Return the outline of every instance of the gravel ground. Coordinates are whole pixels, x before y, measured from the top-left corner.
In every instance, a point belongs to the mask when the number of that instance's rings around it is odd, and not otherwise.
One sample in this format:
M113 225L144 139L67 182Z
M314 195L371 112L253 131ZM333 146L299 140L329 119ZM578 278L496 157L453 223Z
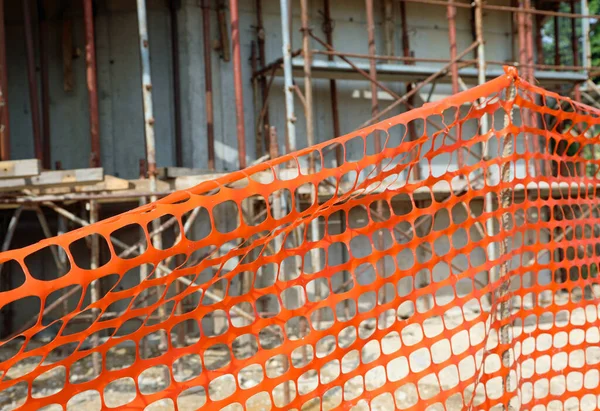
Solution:
M592 325L600 315L598 305L591 304L573 311L568 316L566 312L553 319L555 325L560 327L568 323L590 325L584 337L587 343L599 349L586 352L582 350L574 352L570 357L557 355L541 357L537 362L521 360L521 375L525 377L534 375L536 369L563 367L574 362L593 364L600 363L600 333L597 326ZM370 404L365 401L357 403L356 410L394 410L394 404L404 409L417 403L419 396L415 387L409 388L404 387L392 394L380 396ZM410 372L407 360L402 358L394 361L387 367L376 367L365 376L365 386L367 390L381 386L387 379L400 380ZM475 318L480 315L479 306L475 303L465 305L463 313L458 310L453 310L443 318L435 317L428 319L424 333L436 333L445 326L450 329L457 327L467 318ZM61 390L65 380L65 368L57 368L37 379L32 386L32 396L48 396ZM107 406L115 407L125 405L134 398L135 389L133 380L122 380L109 384L106 389ZM420 327L406 327L402 333L402 340L397 333L391 333L381 342L381 350L388 352L397 350L402 342L406 345L416 344L424 339ZM334 409L342 402L342 395L352 398L360 396L364 388L361 379L352 379L344 386L344 390L331 390L323 400L323 409ZM412 369L426 369L432 361L442 360L452 355L450 344L440 344L431 348L431 355L414 353L409 358ZM165 387L164 368L155 367L143 373L139 380L139 388L142 393L158 392ZM360 364L361 355L365 362L376 359L380 354L380 344L366 342L360 354L357 350L354 355L347 355L342 362L342 372L353 369ZM9 411L17 408L25 402L27 385L19 384L0 393L0 411ZM200 356L192 354L185 357L174 366L174 378L178 381L184 381L199 374L201 370ZM100 395L95 391L86 391L70 399L66 409L71 411L80 410L92 411L101 409ZM206 402L206 393L202 387L186 390L177 400L180 411L196 410ZM123 345L114 351L114 355L107 356L106 368L119 369L135 360L133 345ZM599 399L590 394L580 402L570 400L563 404L552 403L545 409L554 410L597 409ZM436 382L419 384L421 396L429 397L458 384L458 375L441 378L441 388ZM70 381L87 381L95 378L92 363L92 356L88 356L75 367ZM260 383L261 372L248 367L239 375L241 387L248 388ZM211 384L209 395L213 398L226 397L233 385L224 378L221 384ZM11 368L4 378L11 378L25 374L37 365L33 359ZM318 383L320 377L315 373L298 381L298 389L300 393L310 392ZM270 398L265 394L248 402L248 410L271 410ZM549 388L551 392L561 392L571 384L579 384L572 378L560 380L551 380ZM574 337L565 332L549 338L548 344L558 347L565 345ZM542 395L543 388L528 385L522 389L522 399ZM172 400L164 400L145 409L152 411L175 410ZM323 367L320 374L322 380L334 380L339 372L338 367ZM475 371L473 366L462 360L457 366L460 375L472 375ZM447 410L462 409L462 399L458 396L453 396L446 403ZM216 351L207 359L206 366L216 365L223 360L223 353ZM469 348L469 338L457 339L451 343L453 350ZM533 322L520 329L513 328L514 333L530 333L542 325ZM283 367L282 363L275 360L267 364L267 374L279 372ZM149 356L159 355L160 339L148 343ZM524 351L545 342L525 339L520 349ZM285 394L282 387L274 390L274 400L283 404ZM322 344L317 347L317 355L328 352L334 342L332 338L330 345ZM316 401L302 408L307 411L320 409ZM292 356L293 363L301 363L303 359L301 352ZM481 322L481 335L470 338L485 338L485 324ZM556 303L569 298L566 294L556 296ZM488 344L495 345L495 334L489 334ZM465 402L471 398L473 392L464 392ZM512 307L515 310L531 308L525 302L522 307ZM481 401L482 395L478 393L473 403ZM44 410L61 410L56 405ZM437 409L434 405L427 410L444 409L441 405ZM227 407L228 411L241 408ZM394 321L394 317L388 317L388 322Z

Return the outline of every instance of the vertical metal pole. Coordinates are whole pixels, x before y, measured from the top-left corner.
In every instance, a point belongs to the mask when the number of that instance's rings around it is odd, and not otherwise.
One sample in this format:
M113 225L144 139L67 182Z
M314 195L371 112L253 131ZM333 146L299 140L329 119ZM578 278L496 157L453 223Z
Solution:
M502 190L498 197L499 206L503 211L501 219L501 225L502 229L506 234L499 244L499 253L501 258L510 252L509 247L509 242L507 236L510 229L510 215L508 211L511 204L512 195L510 187ZM500 264L499 271L499 280L502 281L498 290L498 298L505 300L500 302L500 321L504 320L508 318L511 312L511 308L510 299L504 299L509 292L510 280L510 260L506 259ZM513 140L513 135L509 133L504 136L502 144L502 156L503 160L501 169L501 181L508 185L510 177L510 162L505 159L514 153ZM513 121L513 114L516 91L515 85L511 84L507 91L507 102L511 104L510 110L504 117L504 129L508 128ZM500 327L499 333L500 344L508 347L512 339L512 328L510 324L505 324ZM502 353L501 359L502 363L507 371L511 368L511 350L506 347ZM512 387L510 375L510 371L508 371L506 377L502 382L503 393L512 392ZM511 409L508 400L506 406L507 411Z
M336 79L330 79L330 93L332 116L333 130L334 138L342 135L341 132L339 118L337 87ZM333 47L333 30L334 26L331 19L330 0L324 0L324 24L323 29L326 36L326 41L329 46ZM341 166L344 162L344 151L340 144L336 148L336 161L338 166ZM343 234L346 230L346 220L344 217L345 213L341 213L339 217L340 231ZM349 273L345 270L342 279L345 284L349 281ZM342 251L342 259L345 261L347 257L347 252L344 248ZM348 313L349 307L349 301L344 302L346 312ZM328 61L334 61L334 56L328 55Z
M576 19L572 18L570 19L571 25L571 37L573 57L573 65L578 66L580 61L579 50L579 46L577 36L577 28ZM570 11L573 15L576 13L575 0L570 0Z
M411 55L410 45L407 22L407 16L405 2L401 1L400 4L400 11L402 34L402 39L403 57L410 57ZM408 178L418 181L422 180L419 165L410 171ZM416 134L414 122L409 122L408 128L409 140L412 141L416 139ZM413 83L406 83L406 92L409 93L413 90ZM414 99L412 95L408 100L409 106L414 106ZM416 149L411 155L411 161L417 154ZM406 64L412 64L410 61Z
M256 0L256 22L258 53L258 62L261 68L265 67L266 63L265 44L265 38L266 36L263 21L263 13L262 0ZM270 125L268 105L268 96L266 76L262 75L258 80L259 80L262 99L262 104L266 109L264 113L263 122L264 126L259 131L263 138L263 143L267 153L270 142L270 138L269 135Z
M373 12L373 0L365 0L368 38L368 47L370 59L369 60L369 74L372 79L376 80L377 76L376 60L373 58L376 54L374 19ZM375 81L370 82L371 94L371 110L372 118L378 114L378 98L377 94L378 88ZM380 142L378 137L378 133L376 133L375 144L375 152L378 153L381 151Z
M526 77L525 77L532 85L535 81L535 76L533 50L533 18L531 13L526 13L524 16L525 28L526 63L527 64ZM531 127L535 127L537 120L535 114L532 110L526 109L523 114L524 119L524 123ZM537 153L540 149L540 145L539 136L529 133L525 137L526 145L529 138L531 141L532 149ZM540 161L534 161L534 169L536 175L542 175ZM531 0L524 0L525 11L529 12L531 8Z
M242 80L241 55L240 45L239 22L238 0L230 0L231 35L233 56L234 84L235 91L236 109L237 136L239 165L241 170L246 168L246 153L245 136L244 113L243 91Z
M402 0L400 3L400 12L402 36L402 42L403 56L407 57L411 56L410 44L407 21L407 14L405 4ZM422 175L420 166L417 161L414 167L411 167L406 178L411 181L421 181ZM432 297L426 297L423 299L416 300L421 302L416 309L420 310L429 310L432 306ZM410 122L408 126L408 135L409 141L414 141L417 137L414 122ZM418 160L418 149L414 148L410 154L410 161ZM413 83L406 83L406 92L411 93L413 89ZM414 97L412 96L407 99L408 104L412 107L414 106ZM423 287L428 285L429 281L425 280L418 286ZM421 249L417 248L417 253L422 253ZM382 215L380 207L378 210L379 215ZM422 230L421 228L417 228L420 234ZM407 64L412 64L412 62L408 62ZM417 204L420 203L417 199Z
M371 91L371 113L373 118L379 113L378 100L378 88L376 84L377 76L377 72L376 61L374 57L376 55L375 32L375 25L373 11L373 0L365 0L365 3L369 49L369 75L374 81L370 81ZM375 153L379 154L382 150L379 132L374 132L373 135L375 139L374 146ZM385 265L377 264L377 270L382 277L385 278ZM381 232L377 236L378 248L383 250L383 236ZM377 211L378 215L383 215L382 201L377 201ZM387 323L387 319L384 315L381 320L385 329ZM382 303L386 303L387 297L385 292L382 298ZM381 163L377 162L377 171L381 172Z
M269 130L269 150L270 158L273 159L279 157L279 150L277 134L276 128L272 125ZM277 220L281 219L286 213L284 211L282 207L281 190L277 190L273 195L272 213L274 218ZM281 235L274 238L274 244L275 252L279 252L281 248L283 236ZM277 167L274 171L277 173Z
M591 48L589 35L590 29L589 19L584 18L581 19L582 29L582 49L583 55L582 62L585 67L590 68L592 64L591 57ZM580 13L585 15L589 14L588 0L581 0L581 8Z
M156 184L156 158L155 143L154 124L155 120L153 114L151 69L150 61L146 3L145 0L137 0L137 10L140 45L140 50L142 70L142 89L144 112L146 149L147 167L148 175L150 183L150 192L155 193L157 189ZM162 234L160 233L151 239L153 247L157 249L162 249ZM159 231L161 221L157 218L152 221L152 227L153 231ZM160 319L164 319L165 315L165 308L163 304L159 309L158 315ZM164 349L168 346L163 337L160 342ZM154 203L157 199L156 195L152 195L149 200ZM162 276L162 271L156 274Z
M152 88L150 58L146 8L146 4L145 0L137 0L137 10L140 48L140 52L142 71L142 90L144 114L146 155L147 170L149 176L151 193L156 191L156 161L155 138L154 125L155 121L153 113ZM154 195L151 201L157 200Z
M579 66L580 60L579 51L579 47L577 35L577 28L576 19L572 18L570 19L571 27L571 37L573 60L573 66ZM574 97L576 101L581 102L580 84L575 84L574 89ZM570 13L575 14L576 13L575 0L570 0Z
M333 137L337 137L341 136L341 132L339 118L337 87L336 80L332 78L329 82L333 129ZM324 28L327 44L333 47L333 26L330 11L330 0L324 0ZM342 147L336 147L336 160L338 165L342 164L344 160L342 157L343 153ZM328 55L328 61L334 61L334 56Z
M154 122L152 96L152 86L150 60L146 8L145 0L137 0L137 10L140 44L140 50L142 69L142 88L144 112L147 168L150 185L150 192L155 193L157 189L156 184L156 158L155 145ZM153 247L157 249L162 249L162 234L158 233L152 240ZM158 231L160 226L160 219L155 219L152 223L152 227L153 231ZM164 306L159 309L159 317L164 319ZM154 203L157 199L156 195L152 195L149 200Z
M518 62L521 69L523 69L526 64L526 49L525 42L526 44L525 33L525 14L522 12L517 12L517 23L519 52L518 55ZM524 0L519 0L519 8L523 10L524 4Z
M301 16L302 32L303 46L304 68L304 87L305 109L307 140L307 144L309 147L315 144L314 137L313 103L312 74L312 53L310 47L309 25L308 18L309 20L308 0L301 0ZM311 155L309 159L309 169L314 173L314 159Z
M42 133L43 155L42 164L44 169L51 169L51 164L50 117L49 77L48 39L49 35L48 24L43 2L43 0L38 0L37 4L39 20L39 32L38 34L40 50L41 88L42 118Z
M263 127L261 123L262 116L260 115L262 104L259 100L259 96L258 85L259 79L253 75L251 82L252 82L253 105L254 111L254 116L256 120L255 133L255 139L256 157L259 158L263 156L264 152L268 152L268 142L265 138L265 131L269 127ZM251 69L253 74L258 71L258 60L256 47L256 43L252 40L251 45L251 55L250 59L251 63Z
M483 13L482 0L475 0L475 24L477 47L477 52L478 84L484 84L486 81L485 44L484 46L483 23ZM488 116L484 114L481 118L481 133L485 133L489 130L488 121ZM480 98L480 104L484 104L485 98ZM487 155L485 152L481 154Z
M280 0L280 4L282 31L283 66L284 76L284 88L286 115L286 129L287 137L286 139L289 143L289 151L296 151L296 144L295 121L296 121L294 103L292 65L291 59L292 59L291 41L290 37L289 20L290 11L289 6L289 0Z
M90 164L91 167L97 167L101 165L101 150L99 128L99 113L97 83L97 67L96 60L95 37L93 9L93 0L83 0L85 26L86 46L86 67L90 128L91 149Z
M99 235L93 234L91 241L91 249L90 270L96 270L99 266ZM96 200L90 200L89 207L90 218L89 221L91 225L98 221L98 204ZM91 305L98 301L100 294L98 279L90 283L91 291ZM100 372L102 367L101 362L101 358L98 353L94 353L92 358L95 375ZM92 346L94 347L98 346L98 333L94 333L92 341ZM99 308L92 308L93 318L97 318L99 314Z
M452 93L456 95L459 91L458 72L458 67L456 61L455 63L457 53L456 34L456 8L453 4L454 0L448 0L447 16L448 20L448 31L450 47L450 60L454 62L451 65Z
M4 0L0 0L0 160L10 160L10 136L8 90L8 76L7 71L6 48L5 20L4 11Z
M40 117L38 97L39 96L36 75L36 67L33 39L33 32L31 19L30 0L23 0L22 3L24 19L24 25L26 49L27 61L27 69L32 122L34 146L35 157L41 161L43 157L42 137L40 127Z
M486 79L485 72L486 68L485 63L485 54L483 30L483 7L482 0L475 0L475 19L476 37L478 44L477 48L478 66L478 84L484 84ZM494 209L493 205L495 197L492 191L486 193L485 202L485 211L491 215ZM486 172L486 183L490 186L494 186L499 177L493 174L493 168L489 168ZM480 133L485 135L489 130L488 115L483 115L481 119L481 126ZM493 243L490 243L487 250L490 261L495 261L497 257L496 248ZM490 146L486 140L482 149L482 154L486 160L491 158L492 154ZM494 231L493 218L488 218L486 222L486 229L488 237L493 235ZM488 273L488 284L493 283L494 279L493 266ZM479 104L485 104L485 98L481 98Z
M183 166L182 130L181 109L181 85L180 76L179 43L179 31L178 18L179 0L169 0L169 11L171 27L171 54L173 77L173 98L174 120L175 155L175 164L179 167Z
M526 36L526 43L527 63L528 81L533 84L534 82L534 73L533 40L533 15L529 13L525 14L526 30L525 29ZM528 11L531 9L531 0L525 0L525 6Z
M273 217L277 220L280 220L286 213L281 196L281 190L277 190L273 195L272 206L271 204ZM279 155L279 151L277 133L275 127L271 126L269 130L269 152L271 159L277 158ZM283 249L283 235L279 235L274 238L273 242L276 254ZM286 382L283 387L284 393L284 403L288 405L291 400L291 392L289 384ZM287 357L283 355L283 362L282 366L284 370L289 368L290 365ZM281 297L286 299L283 304L292 303L287 301L289 294ZM278 174L278 166L274 166L274 172ZM269 311L269 307L262 307L265 311Z
M215 164L214 131L214 113L213 104L212 81L212 65L210 39L210 0L203 0L202 5L203 31L203 46L204 66L205 88L205 109L207 125L207 139L208 161L208 166L209 170L215 170Z
M143 281L145 281L148 276L148 268L147 264L141 264L139 270L139 281L140 285ZM146 339L142 339L140 342L140 356L143 358L147 358L147 348ZM146 249L145 241L141 241L138 250L139 255L143 255ZM140 207L148 203L148 197L139 197L139 205ZM139 229L140 238L145 238L145 232L143 228ZM148 291L141 291L141 294L147 295ZM144 306L147 304L143 301L142 306ZM144 296L140 295L140 299Z
M300 0L301 10L301 21L303 41L304 73L304 84L305 112L307 136L307 144L310 148L314 143L313 99L312 91L312 55L310 47L308 0ZM318 218L313 217L310 222L310 242L317 243L319 236L319 225ZM311 252L311 264L313 273L317 271L319 254L314 248ZM310 193L310 207L316 207L318 204L318 192L314 191L319 189L317 188ZM315 160L312 154L309 158L309 174L315 173ZM306 324L303 323L301 330L301 335L305 335L305 331ZM307 358L307 352L303 350L303 358ZM315 292L319 295L321 294L319 288Z

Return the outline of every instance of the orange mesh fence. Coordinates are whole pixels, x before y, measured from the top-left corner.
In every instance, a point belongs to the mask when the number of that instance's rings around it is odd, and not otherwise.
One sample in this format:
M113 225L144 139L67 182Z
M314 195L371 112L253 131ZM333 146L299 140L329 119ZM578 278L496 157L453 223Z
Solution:
M6 287L0 293L0 313L18 318L0 343L0 409L105 409L109 408L163 410L374 409L596 409L599 396L598 266L600 226L597 196L599 111L528 84L509 68L505 75L481 86L339 138L173 194L154 203L46 241L0 255ZM40 256L52 248L67 255L65 272L52 271ZM83 257L88 239L103 248L97 268ZM145 241L138 245L125 239L141 232ZM38 313L29 323L24 312Z

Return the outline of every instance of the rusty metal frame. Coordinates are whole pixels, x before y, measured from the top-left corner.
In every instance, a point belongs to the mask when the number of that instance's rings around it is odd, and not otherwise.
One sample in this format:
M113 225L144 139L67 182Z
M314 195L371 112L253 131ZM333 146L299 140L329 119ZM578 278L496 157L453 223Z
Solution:
M234 83L236 107L236 123L238 150L238 160L240 169L246 168L246 148L245 135L244 112L244 108L243 91L240 40L239 15L238 0L230 0L230 12L231 34L233 62Z
M202 13L203 47L204 69L205 95L205 104L206 126L207 139L208 165L208 170L215 170L215 158L214 135L214 110L212 84L212 65L210 41L210 0L202 0Z
M98 89L95 38L93 8L93 0L83 0L86 46L86 69L88 97L91 147L90 162L90 167L99 167L101 164L101 149L99 125L100 124L99 115Z

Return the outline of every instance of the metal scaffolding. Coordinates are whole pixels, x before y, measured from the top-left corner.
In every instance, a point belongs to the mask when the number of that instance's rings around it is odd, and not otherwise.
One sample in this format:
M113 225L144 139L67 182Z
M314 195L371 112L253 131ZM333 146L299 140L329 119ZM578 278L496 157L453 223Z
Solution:
M587 0L581 0L581 12L576 14L574 0L569 2L571 12L556 11L561 1L539 2L535 3L554 9L533 8L531 0L519 0L518 7L486 4L483 0L469 3L450 0L399 0L400 6L403 56L390 54L391 45L386 44L387 55L377 54L374 42L373 1L366 0L365 7L369 53L363 54L336 50L333 46L332 36L333 26L330 15L330 5L328 0L323 1L323 30L327 39L321 39L310 27L306 1L299 2L302 19L302 47L294 53L290 38L290 0L280 0L283 47L283 57L261 67L254 72L253 77L270 84L273 76L283 75L286 110L287 140L284 144L294 149L296 145L294 125L295 115L294 93L298 96L306 113L308 141L313 141L312 131L312 78L329 78L335 136L340 135L336 82L336 78L367 80L371 83L372 107L371 118L362 123L361 127L381 119L393 109L401 105L409 109L414 108L414 94L422 88L443 81L449 75L453 93L457 93L460 87L466 87L466 83L481 84L488 79L502 74L502 65L514 65L521 69L523 77L532 83L535 79L543 83L565 82L573 85L574 98L579 98L579 85L586 83L593 71L590 60L589 41L589 19L598 19L600 16L588 14ZM450 59L414 57L410 47L410 39L406 22L406 3L416 3L434 7L447 7ZM582 35L581 48L577 41L573 42L573 65L562 65L558 59L553 66L543 61L543 50L538 50L537 62L534 56L534 31L537 42L541 42L541 25L545 18L567 18L572 20L573 39L579 21ZM517 24L519 52L514 61L497 61L485 59L484 14L485 10L511 13ZM472 10L474 18L474 42L464 50L458 52L456 33L456 12L458 8ZM376 94L377 89L387 92L396 100L386 108L380 109ZM384 83L389 80L406 82L406 92L403 96L391 91ZM304 77L305 89L303 95L293 84L294 75ZM389 32L394 27L384 23L386 43L392 41ZM262 90L263 109L268 107L268 91ZM385 10L384 22L390 22L390 5ZM328 60L313 60L314 55L326 55ZM308 38L322 48L312 49ZM476 59L465 58L475 50ZM428 63L445 63L441 68ZM488 126L484 120L482 126L485 130ZM360 62L355 59L368 60L368 63ZM298 54L302 59L293 59Z

